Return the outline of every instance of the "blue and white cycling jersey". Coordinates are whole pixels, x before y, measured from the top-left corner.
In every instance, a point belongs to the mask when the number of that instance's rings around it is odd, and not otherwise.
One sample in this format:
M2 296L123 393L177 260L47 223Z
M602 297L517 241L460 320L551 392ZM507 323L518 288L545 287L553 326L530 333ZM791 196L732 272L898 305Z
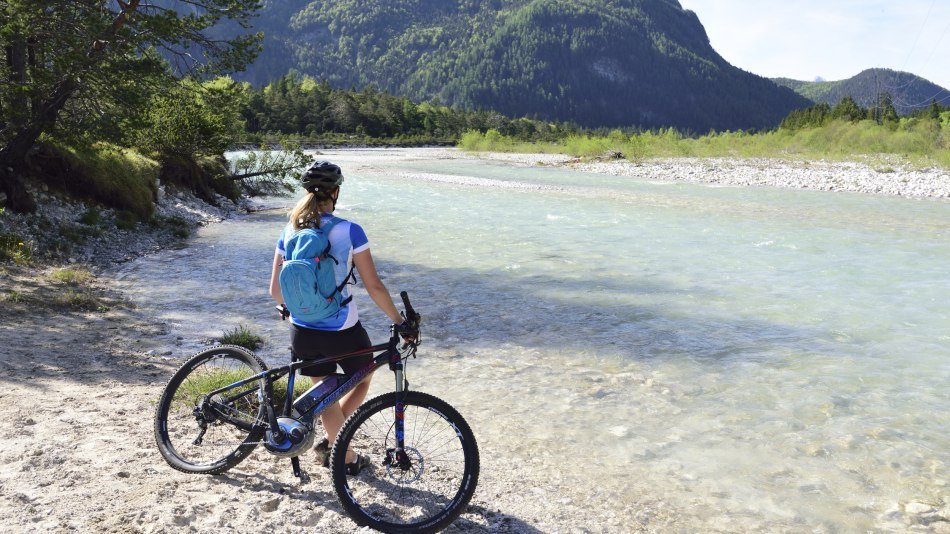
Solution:
M350 272L353 265L353 255L363 251L369 249L369 243L364 231L358 224L340 218L336 225L332 228L328 237L331 245L329 254L339 262L334 268L335 277L337 285L342 284ZM358 312L355 300L350 300L348 304L342 307L337 314L313 323L308 323L291 316L291 322L297 326L314 329L332 331L344 330L355 325L359 319ZM277 243L277 253L286 258L285 242L296 231L289 222L282 232ZM341 291L344 300L350 296L349 286L345 286ZM332 216L324 215L321 224L325 224Z

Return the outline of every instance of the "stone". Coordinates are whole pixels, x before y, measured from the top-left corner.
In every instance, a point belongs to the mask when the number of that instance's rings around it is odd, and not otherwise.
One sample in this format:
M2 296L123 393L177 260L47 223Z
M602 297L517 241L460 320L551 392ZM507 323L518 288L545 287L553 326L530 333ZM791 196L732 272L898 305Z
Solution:
M905 513L913 515L919 515L929 513L936 510L930 505L924 503L916 502L912 502L905 505L904 509Z

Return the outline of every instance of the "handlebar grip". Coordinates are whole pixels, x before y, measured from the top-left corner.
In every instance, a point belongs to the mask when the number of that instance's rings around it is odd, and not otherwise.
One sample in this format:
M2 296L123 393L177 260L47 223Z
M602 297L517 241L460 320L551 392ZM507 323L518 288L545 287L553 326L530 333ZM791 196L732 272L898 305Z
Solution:
M406 291L401 291L400 295L405 307L407 318L411 318L417 315L410 302L408 295Z

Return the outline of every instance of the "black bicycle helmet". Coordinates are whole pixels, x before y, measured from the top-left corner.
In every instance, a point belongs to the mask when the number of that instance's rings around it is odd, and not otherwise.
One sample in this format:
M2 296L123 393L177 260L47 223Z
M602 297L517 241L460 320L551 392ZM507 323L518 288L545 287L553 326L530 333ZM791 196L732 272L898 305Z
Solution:
M339 166L327 161L314 161L308 168L301 177L301 185L307 190L313 193L316 189L331 190L340 186L344 180L342 172Z

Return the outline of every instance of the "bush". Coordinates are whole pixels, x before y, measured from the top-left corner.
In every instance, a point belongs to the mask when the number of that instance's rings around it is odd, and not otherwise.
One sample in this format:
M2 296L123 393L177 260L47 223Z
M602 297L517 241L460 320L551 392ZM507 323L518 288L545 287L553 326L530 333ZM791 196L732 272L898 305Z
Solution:
M176 237L183 239L188 238L191 233L191 224L185 219L178 216L165 217L157 216L152 219L151 223L153 227L167 229Z
M263 344L264 340L259 335L252 333L246 326L242 325L233 330L227 331L222 336L219 341L223 344L237 345L253 351Z
M62 268L52 272L49 276L52 281L63 284L75 286L80 286L89 284L94 278L91 272L81 269Z
M26 244L22 237L12 234L0 234L0 261L11 261L18 264L25 264L29 262L32 256L32 251L30 246Z
M213 391L224 387L235 382L248 378L252 375L249 370L227 370L221 369L211 373L189 376L190 387L186 389L179 389L177 393L190 396L192 391ZM273 401L276 408L281 409L286 398L288 384L286 380L281 380L273 383ZM305 392L311 385L309 380L299 378L295 381L293 395L294 399ZM256 387L256 382L236 391L244 391L250 386ZM192 398L182 399L187 402L194 402Z

